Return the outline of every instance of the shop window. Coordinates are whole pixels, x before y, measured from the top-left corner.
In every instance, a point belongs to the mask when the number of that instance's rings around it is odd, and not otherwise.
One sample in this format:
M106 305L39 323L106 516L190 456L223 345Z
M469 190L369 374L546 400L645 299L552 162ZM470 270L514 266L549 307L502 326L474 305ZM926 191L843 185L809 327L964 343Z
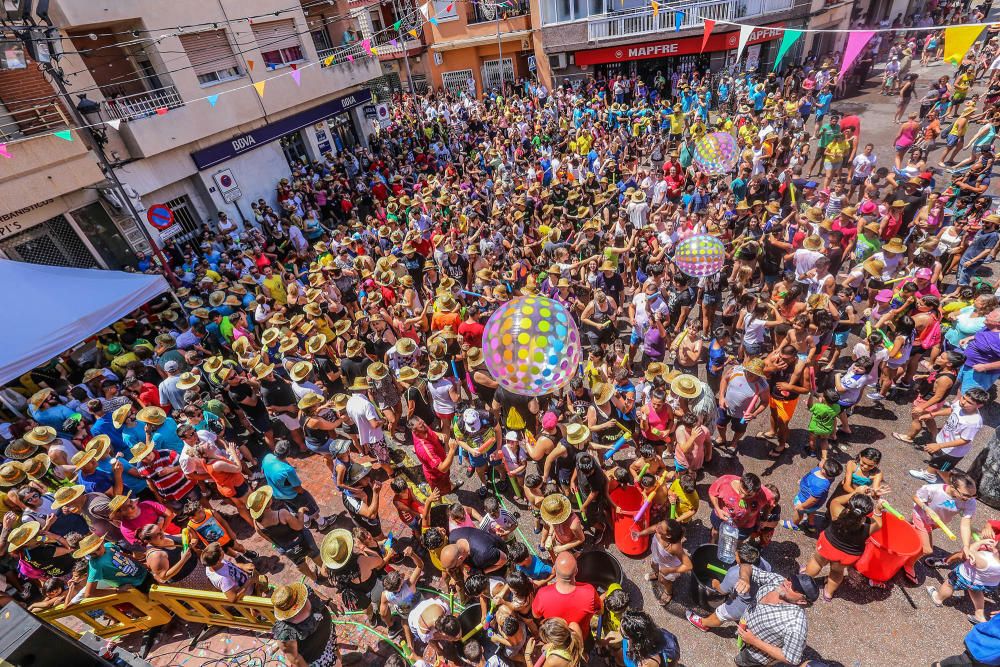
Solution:
M278 67L304 60L300 46L293 47L271 51L262 51L262 57L267 67Z
M118 269L128 265L134 264L136 258L132 249L104 207L100 202L95 202L73 211L69 214L76 223L80 230L104 261L108 268Z

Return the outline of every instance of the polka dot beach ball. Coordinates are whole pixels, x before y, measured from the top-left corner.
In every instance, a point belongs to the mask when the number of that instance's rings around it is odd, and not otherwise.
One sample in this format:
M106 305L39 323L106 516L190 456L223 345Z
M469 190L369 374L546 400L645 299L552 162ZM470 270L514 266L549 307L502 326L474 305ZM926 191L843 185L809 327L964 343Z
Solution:
M522 296L505 303L488 319L483 336L483 351L487 368L500 386L518 395L538 396L550 393L564 386L577 371L582 358L580 333L569 312L561 302L542 296Z
M714 132L699 138L695 143L693 159L698 167L711 174L723 174L731 172L736 166L739 156L739 148L735 138L727 132Z
M716 274L722 269L725 262L725 246L718 238L705 234L699 234L685 239L678 244L673 259L678 268L685 274L695 277L703 277Z

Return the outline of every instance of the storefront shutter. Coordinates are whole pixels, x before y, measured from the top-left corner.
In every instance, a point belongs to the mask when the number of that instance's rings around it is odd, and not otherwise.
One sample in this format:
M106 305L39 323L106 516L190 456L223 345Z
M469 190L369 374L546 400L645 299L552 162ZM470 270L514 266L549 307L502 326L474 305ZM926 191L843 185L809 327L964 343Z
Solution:
M239 69L238 61L227 38L225 31L221 29L190 34L179 35L180 40L191 62L195 74L199 76L231 69Z
M255 23L252 27L258 47L261 52L269 52L282 49L297 48L301 45L294 22L291 18L263 23Z

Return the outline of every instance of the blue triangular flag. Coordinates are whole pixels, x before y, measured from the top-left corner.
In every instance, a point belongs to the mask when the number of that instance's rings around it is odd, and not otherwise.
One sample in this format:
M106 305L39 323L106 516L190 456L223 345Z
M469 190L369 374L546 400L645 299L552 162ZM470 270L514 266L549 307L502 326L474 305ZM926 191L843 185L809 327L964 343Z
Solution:
M680 31L685 15L684 11L675 11L675 31Z
M215 94L217 95L211 95L206 98L210 105L213 107L216 105L219 95Z
M438 25L438 21L436 18L432 17L428 19L430 23L436 26Z

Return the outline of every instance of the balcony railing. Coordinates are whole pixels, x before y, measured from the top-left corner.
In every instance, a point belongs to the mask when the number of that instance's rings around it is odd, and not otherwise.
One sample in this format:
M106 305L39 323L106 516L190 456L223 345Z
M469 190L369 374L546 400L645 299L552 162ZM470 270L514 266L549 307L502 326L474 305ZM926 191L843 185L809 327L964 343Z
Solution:
M181 107L185 104L174 86L167 86L162 88L131 95L114 97L103 102L102 106L105 112L110 118L128 121L155 115L161 110Z
M9 110L5 113L0 110L0 142L7 142L19 138L52 131L67 126L67 122L57 104L51 102L26 108Z
M646 35L668 31L673 32L676 27L675 11L663 9L654 17L651 7L647 6L591 16L588 22L588 40L594 41ZM705 2L695 2L682 7L683 17L680 27L684 29L700 28L705 19L729 21L734 21L787 10L795 4L795 0L712 0Z
M471 10L469 14L467 23L471 24L496 21L498 17L502 20L508 18L527 15L530 10L529 0L489 0L485 2L479 2L471 3Z

